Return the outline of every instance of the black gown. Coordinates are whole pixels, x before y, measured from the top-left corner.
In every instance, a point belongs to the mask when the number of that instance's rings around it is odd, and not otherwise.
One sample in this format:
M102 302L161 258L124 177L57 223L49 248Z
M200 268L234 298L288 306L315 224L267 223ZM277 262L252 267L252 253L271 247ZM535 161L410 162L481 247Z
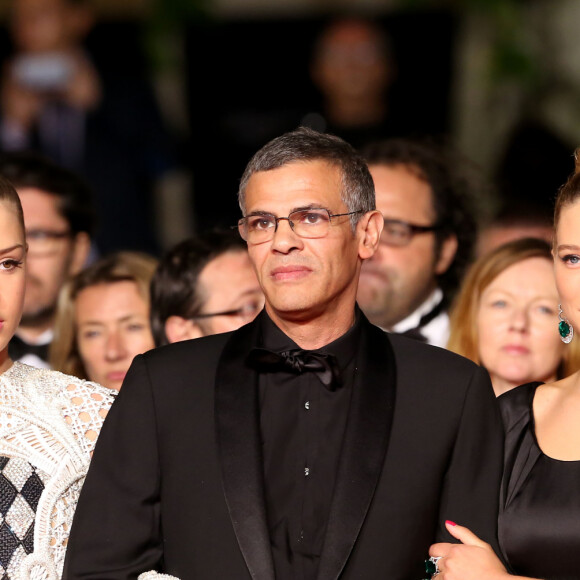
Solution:
M565 461L553 459L542 452L536 439L532 406L536 388L540 383L531 383L509 391L498 399L506 431L505 452L505 471L502 485L499 521L499 541L505 559L515 574L548 580L568 580L580 578L580 567L578 559L580 552L580 461Z

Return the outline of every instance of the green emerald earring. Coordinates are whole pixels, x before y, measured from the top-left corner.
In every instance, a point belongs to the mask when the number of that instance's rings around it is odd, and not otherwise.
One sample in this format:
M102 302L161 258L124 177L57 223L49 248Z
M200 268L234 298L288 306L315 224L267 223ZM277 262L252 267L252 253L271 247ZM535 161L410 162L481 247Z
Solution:
M562 342L566 343L566 344L570 343L574 335L574 331L572 325L564 318L562 309L560 304L559 309L558 317L560 321L558 327L559 332Z

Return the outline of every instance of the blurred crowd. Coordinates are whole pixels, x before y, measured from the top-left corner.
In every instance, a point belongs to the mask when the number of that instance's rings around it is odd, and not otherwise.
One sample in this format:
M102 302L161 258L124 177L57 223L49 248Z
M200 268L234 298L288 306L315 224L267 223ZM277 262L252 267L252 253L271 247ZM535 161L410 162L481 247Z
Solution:
M579 246L554 243L556 230L575 232L579 174L562 186L573 169L573 148L537 125L518 124L494 176L487 176L445 135L441 124L424 121L426 113L406 114L396 87L401 74L393 40L379 21L350 17L332 19L315 32L303 72L316 99L298 98L290 106L274 105L268 110L253 110L251 104L230 105L228 115L204 118L190 127L190 143L168 121L145 68L128 58L135 46L106 59L91 50L90 38L96 22L89 0L11 0L6 24L10 42L0 75L0 232L10 257L1 262L3 281L22 313L0 353L2 380L29 384L19 374L33 373L32 383L50 394L61 388L57 415L71 425L76 438L62 445L80 460L68 472L72 508L52 528L61 567L68 531L57 532L71 516L101 423L122 385L136 356L156 348L155 354L179 351L169 344L238 330L271 305L267 283L247 251L275 238L281 220L287 235L316 242L328 235L335 216L356 225L356 214L372 215L378 225L373 250L361 258L359 287L341 264L351 257L333 255L328 270L356 296L356 325L364 318L405 344L426 343L439 349L416 350L439 356L445 349L466 357L486 370L497 398L521 385L564 381L580 371L580 340L575 339L566 306L574 303L573 272ZM362 206L333 214L328 207L298 205L280 217L259 209L245 217L245 167L252 154L274 138L289 134L313 143L325 133L343 139L369 185L374 183L377 212ZM283 160L273 169L251 169L257 174L276 174L293 195L296 166ZM199 80L192 92L203 92L208 99L236 101L234 95L213 94L214 87ZM309 170L332 167L323 156L298 162ZM442 544L434 545L436 576L439 557L450 558ZM175 174L190 175L181 184L176 207ZM554 228L552 201L560 190L560 199ZM550 151L538 172L537 156ZM84 379L102 385L91 392ZM259 194L269 199L276 197L264 187ZM76 377L68 383L54 370ZM342 431L334 442L339 458ZM341 187L347 188L347 174L341 174ZM455 537L469 544L461 529ZM467 362L446 352L448 360ZM490 409L496 402L489 388Z
M399 73L389 37L381 24L356 18L339 18L323 26L313 41L308 74L320 98L316 107L302 107L262 119L254 134L250 117L236 124L241 147L230 146L218 125L215 132L224 140L225 155L218 155L220 169L199 170L191 219L198 233L171 247L163 247L163 235L158 214L165 176L186 165L179 141L165 123L146 71L105 65L92 55L86 42L96 21L90 4L81 0L12 0L8 17L12 50L2 69L0 119L0 173L14 184L22 201L29 247L26 296L22 321L10 345L12 357L39 366L52 367L118 390L134 355L167 343L232 330L253 319L263 305L263 297L240 236L225 226L234 224L232 176L267 139L300 125L341 136L365 157L375 183L377 206L386 220L379 251L363 265L357 301L370 320L381 328L455 351L483 365L490 371L497 394L529 380L551 380L579 369L579 354L563 350L557 334L557 297L549 265L552 230L549 203L501 193L501 186L491 187L467 158L452 148L447 140L393 109L392 88ZM570 151L560 154L559 166L569 165ZM217 157L210 143L206 154Z

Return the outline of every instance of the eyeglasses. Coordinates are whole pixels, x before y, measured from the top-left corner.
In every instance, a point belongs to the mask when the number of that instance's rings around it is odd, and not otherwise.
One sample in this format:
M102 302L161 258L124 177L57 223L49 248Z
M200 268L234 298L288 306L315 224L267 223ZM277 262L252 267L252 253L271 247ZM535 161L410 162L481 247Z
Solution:
M260 244L272 240L281 220L286 220L295 234L303 238L313 239L325 237L328 233L333 218L365 213L361 210L338 214L331 214L329 210L322 208L309 208L293 211L286 217L277 217L271 214L263 213L247 216L239 220L237 228L242 238L250 244Z
M71 232L67 230L67 231L58 232L46 230L26 230L26 240L28 244L28 255L34 255L41 256L53 254L60 249L60 240L71 237Z
M412 240L414 235L439 230L442 226L438 224L430 226L423 226L414 224L399 220L391 219L384 219L384 227L380 239L381 243L390 246L407 246Z
M251 321L264 306L261 304L253 303L251 304L247 304L237 309L230 310L212 313L202 313L191 317L192 319L209 318L219 316L237 316L244 320Z

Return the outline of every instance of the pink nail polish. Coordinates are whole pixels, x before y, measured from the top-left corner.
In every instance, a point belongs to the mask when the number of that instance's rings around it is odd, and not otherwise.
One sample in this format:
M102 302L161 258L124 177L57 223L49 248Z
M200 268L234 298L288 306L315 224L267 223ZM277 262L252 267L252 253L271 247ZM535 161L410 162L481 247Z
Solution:
M445 523L450 525L452 526L456 526L457 524L455 522L448 520L447 519Z

